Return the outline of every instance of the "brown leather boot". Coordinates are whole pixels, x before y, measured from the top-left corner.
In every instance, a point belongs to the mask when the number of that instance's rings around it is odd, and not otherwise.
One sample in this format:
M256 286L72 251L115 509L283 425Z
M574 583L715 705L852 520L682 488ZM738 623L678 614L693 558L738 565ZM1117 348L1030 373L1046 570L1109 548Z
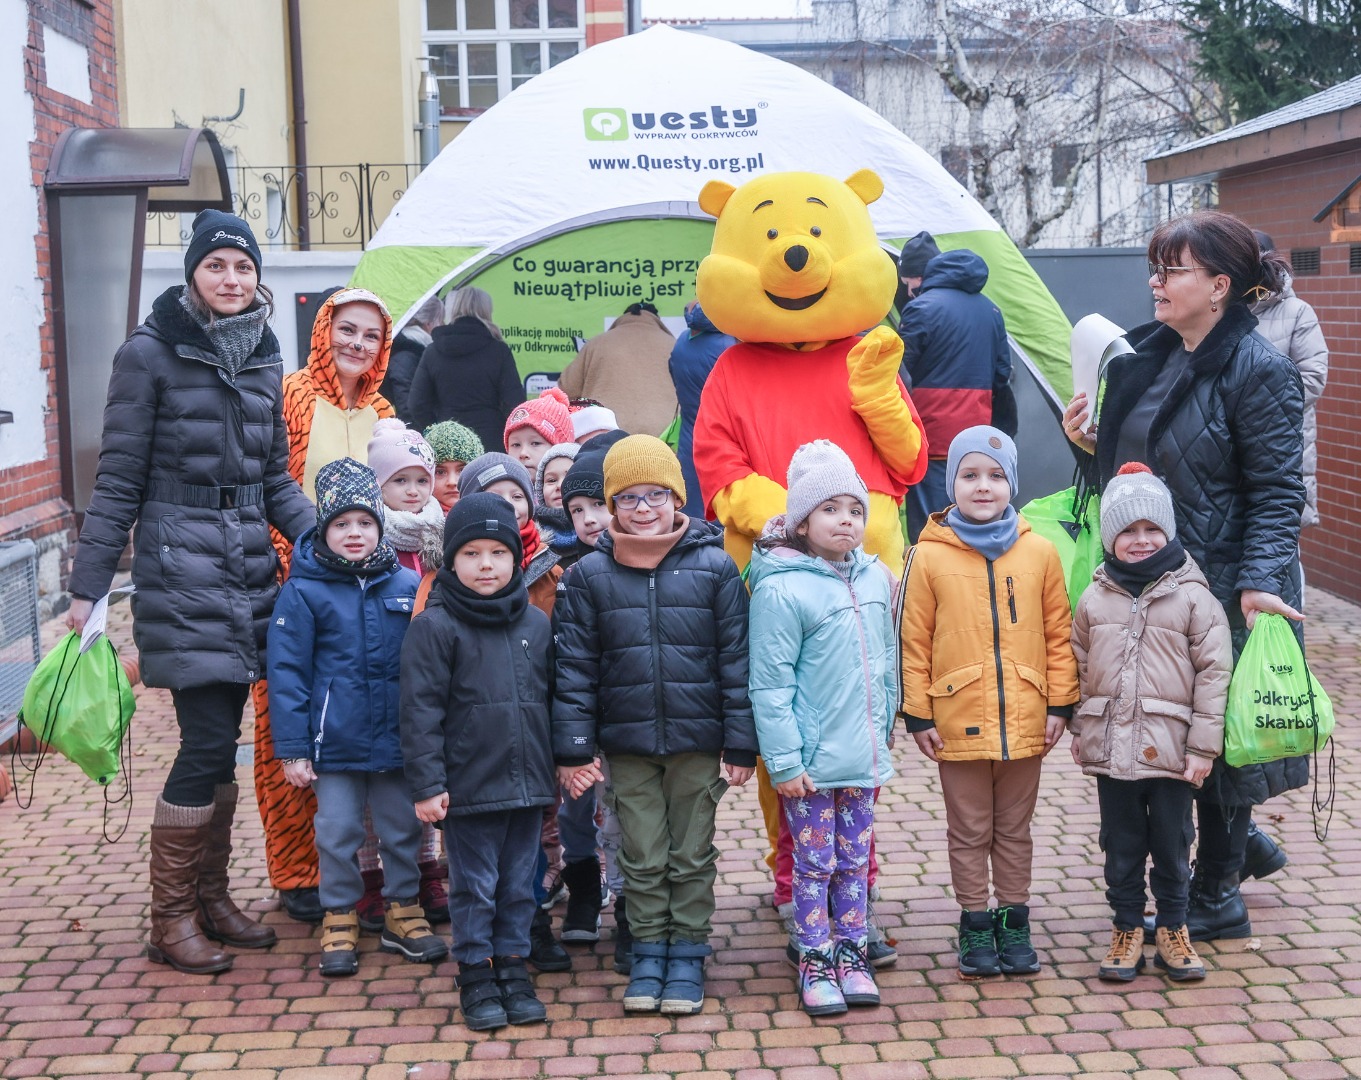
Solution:
M238 799L238 784L217 784L212 816L207 831L207 841L199 869L197 892L199 904L199 921L205 935L212 940L237 948L250 949L268 948L276 943L277 938L274 930L257 922L241 911L232 901L228 892L228 869L231 852L231 832Z
M216 947L204 936L195 918L198 912L197 881L215 806L180 807L158 798L151 830L150 859L151 900L150 915L151 926L147 954L153 962L170 965L180 971L193 974L209 974L229 970L234 958Z

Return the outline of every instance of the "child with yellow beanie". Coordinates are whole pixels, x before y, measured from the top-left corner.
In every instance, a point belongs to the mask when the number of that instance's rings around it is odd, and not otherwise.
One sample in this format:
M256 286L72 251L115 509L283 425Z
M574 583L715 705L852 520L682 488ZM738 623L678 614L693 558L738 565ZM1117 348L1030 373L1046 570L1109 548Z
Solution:
M634 434L612 445L604 460L604 497L614 516L593 550L576 564L557 607L557 676L553 712L553 749L562 785L577 797L603 778L597 753L608 755L611 786L622 835L620 856L633 939L631 978L624 999L625 1010L689 1014L702 1009L718 852L713 843L717 803L729 784L742 786L754 772L757 742L748 695L748 595L736 566L724 551L719 526L681 513L687 494L678 459L659 438Z

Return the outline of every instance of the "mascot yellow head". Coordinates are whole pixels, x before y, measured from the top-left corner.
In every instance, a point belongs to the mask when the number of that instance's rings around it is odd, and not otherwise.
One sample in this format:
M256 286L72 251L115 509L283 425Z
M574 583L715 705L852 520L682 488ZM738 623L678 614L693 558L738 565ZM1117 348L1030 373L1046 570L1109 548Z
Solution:
M865 168L843 181L819 174L792 172L763 175L737 188L723 181L709 181L699 196L700 208L718 219L711 251L698 268L697 293L703 311L719 329L746 342L815 343L845 338L877 325L890 309L898 282L893 262L877 241L867 206L883 193L883 183L875 173Z

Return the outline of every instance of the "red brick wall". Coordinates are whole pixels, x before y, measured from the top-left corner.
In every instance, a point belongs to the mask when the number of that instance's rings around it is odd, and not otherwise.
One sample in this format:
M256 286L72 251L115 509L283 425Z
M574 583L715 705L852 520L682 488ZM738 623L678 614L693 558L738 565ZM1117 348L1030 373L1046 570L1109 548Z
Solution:
M35 238L37 272L43 283L45 321L40 332L42 367L48 378L45 460L0 471L0 539L25 537L39 541L42 548L60 547L63 553L70 548L74 520L61 485L61 459L56 392L50 253L46 202L41 190L53 147L61 133L70 127L116 126L118 122L112 0L29 0L28 40L23 55L26 88L34 102L35 140L29 145L33 183L38 192L39 230ZM90 49L90 80L93 102L89 105L48 89L44 59L44 31L48 26Z
M1279 250L1287 254L1293 248L1320 248L1321 274L1295 278L1295 292L1315 308L1330 349L1330 367L1327 387L1318 407L1318 487L1321 524L1304 532L1303 549L1308 582L1361 603L1361 439L1361 274L1349 273L1350 243L1331 243L1328 220L1316 225L1311 218L1361 173L1361 149L1298 164L1275 167L1219 182L1220 207L1270 234Z

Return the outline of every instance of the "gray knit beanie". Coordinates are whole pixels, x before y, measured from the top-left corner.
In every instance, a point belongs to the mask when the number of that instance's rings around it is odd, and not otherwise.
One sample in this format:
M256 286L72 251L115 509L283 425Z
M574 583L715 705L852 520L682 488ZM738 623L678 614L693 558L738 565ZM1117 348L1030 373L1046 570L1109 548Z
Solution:
M1147 520L1163 531L1169 541L1176 538L1175 514L1171 495L1165 484L1143 463L1131 462L1122 467L1109 482L1101 496L1099 511L1100 530L1103 547L1107 552L1113 552L1113 544L1118 535L1137 521Z
M796 536L798 527L825 501L843 495L852 496L860 502L868 519L869 507L867 487L846 453L833 442L823 439L801 445L793 454L787 474L787 506L785 518L786 536L792 539Z
M552 445L541 459L534 475L533 485L534 489L534 502L536 506L542 504L544 477L548 465L555 460L567 459L569 463L575 459L580 449L576 443L567 443Z
M947 491L950 501L954 503L954 487L963 458L973 452L981 453L998 463L1005 473L1009 484L1011 499L1018 495L1017 451L1014 441L999 429L985 425L977 425L963 430L953 439L948 450L946 475Z
M523 490L529 507L534 507L533 481L528 472L521 463L508 455L497 452L488 452L466 464L459 478L460 498L485 490L491 484L504 480L511 480Z

